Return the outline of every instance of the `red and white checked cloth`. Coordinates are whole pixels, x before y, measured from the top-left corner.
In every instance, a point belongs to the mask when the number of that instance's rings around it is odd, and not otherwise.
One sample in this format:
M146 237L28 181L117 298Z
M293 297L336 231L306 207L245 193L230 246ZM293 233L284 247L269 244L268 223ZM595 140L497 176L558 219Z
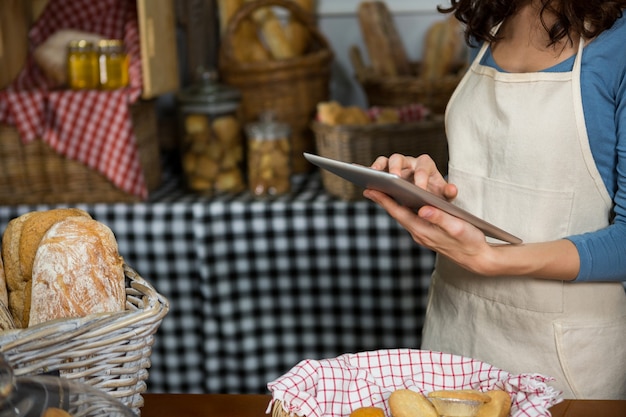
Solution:
M552 378L536 374L513 375L483 362L460 356L424 350L399 349L394 350L381 350L342 355L332 359L302 361L288 372L267 385L273 396L267 411L269 413L275 401L280 400L286 412L308 417L346 417L356 408L366 406L376 406L385 410L386 415L391 416L386 400L395 389L411 389L425 394L431 391L449 389L476 389L483 391L502 388L512 396L511 417L529 417L550 416L549 407L562 401L561 393L547 384Z
M422 121L431 115L430 109L420 103L414 103L399 107L395 109L398 113L400 123L401 122L417 122ZM368 115L371 120L376 120L377 116L385 109L385 107L375 106L367 110Z
M50 0L41 16L29 32L29 52L26 64L14 82L0 93L0 122L15 125L24 144L40 138L59 154L81 162L103 174L119 188L128 193L143 198L148 196L133 129L130 106L139 99L143 86L136 0ZM106 38L123 39L130 59L129 78L130 82L127 88L111 91L73 91L52 89L43 73L35 63L32 54L35 48L58 30L70 28L101 35Z

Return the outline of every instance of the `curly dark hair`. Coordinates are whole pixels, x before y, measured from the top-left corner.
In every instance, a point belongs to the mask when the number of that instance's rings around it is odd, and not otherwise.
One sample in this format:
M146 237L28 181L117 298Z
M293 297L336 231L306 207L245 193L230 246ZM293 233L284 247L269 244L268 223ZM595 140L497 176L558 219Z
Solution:
M626 6L626 0L541 0L542 6L541 12L543 24L550 36L550 42L548 46L553 45L566 37L571 41L571 34L578 33L587 39L591 39L612 26L616 19L620 18ZM456 18L465 24L465 40L469 45L472 40L492 42L498 40L497 36L492 35L491 31L494 26L503 21L529 0L450 0L450 7L438 6L439 13L453 13ZM556 22L549 28L543 17L546 12L557 16Z

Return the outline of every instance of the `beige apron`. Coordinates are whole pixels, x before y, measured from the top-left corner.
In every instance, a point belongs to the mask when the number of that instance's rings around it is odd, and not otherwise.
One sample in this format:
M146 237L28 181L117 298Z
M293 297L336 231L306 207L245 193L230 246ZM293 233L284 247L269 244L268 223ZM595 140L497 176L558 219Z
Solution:
M607 227L612 202L594 163L587 137L580 90L580 72L583 43L582 39L572 72L502 73L478 63L488 47L483 47L451 99L446 114L446 126L450 149L449 181L459 186L456 204L521 237L526 243L551 240ZM516 277L485 277L474 275L442 257L438 257L429 296L422 348L447 352L476 358L513 373L540 373L557 378L553 385L564 392L565 398L626 398L626 296L622 283L576 283Z

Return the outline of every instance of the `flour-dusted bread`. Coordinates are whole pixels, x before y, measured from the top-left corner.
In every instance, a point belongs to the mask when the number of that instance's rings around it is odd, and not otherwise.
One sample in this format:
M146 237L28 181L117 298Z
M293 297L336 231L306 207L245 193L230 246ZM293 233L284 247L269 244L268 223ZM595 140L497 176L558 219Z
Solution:
M87 217L70 217L54 224L44 236L39 245L33 265L31 304L29 326L58 318L82 317L90 314L125 310L125 281L122 258L119 254L116 240L114 234L106 225Z
M74 208L61 208L49 210L28 212L10 221L3 235L2 254L5 265L5 272L8 294L8 306L17 327L24 328L28 326L29 311L31 304L31 289L32 267L36 251L43 236L54 223L65 218L73 216L80 216L90 218L89 214L82 210Z

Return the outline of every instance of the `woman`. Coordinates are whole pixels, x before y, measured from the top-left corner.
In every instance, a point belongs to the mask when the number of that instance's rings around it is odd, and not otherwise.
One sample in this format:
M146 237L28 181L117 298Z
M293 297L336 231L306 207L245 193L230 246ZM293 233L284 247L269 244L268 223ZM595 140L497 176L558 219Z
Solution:
M626 1L585 0L452 0L450 7L440 11L451 12L466 25L466 40L478 48L469 70L451 98L445 114L450 153L448 182L442 177L429 157L394 156L378 158L371 167L396 173L523 239L525 244L510 245L488 239L476 228L431 206L421 208L417 213L400 206L383 193L368 189L363 194L383 207L410 232L414 240L438 253L429 296L422 348L470 356L514 373L540 373L555 377L554 386L562 390L566 398L626 398L626 295L621 281L626 281L626 17L622 16Z

